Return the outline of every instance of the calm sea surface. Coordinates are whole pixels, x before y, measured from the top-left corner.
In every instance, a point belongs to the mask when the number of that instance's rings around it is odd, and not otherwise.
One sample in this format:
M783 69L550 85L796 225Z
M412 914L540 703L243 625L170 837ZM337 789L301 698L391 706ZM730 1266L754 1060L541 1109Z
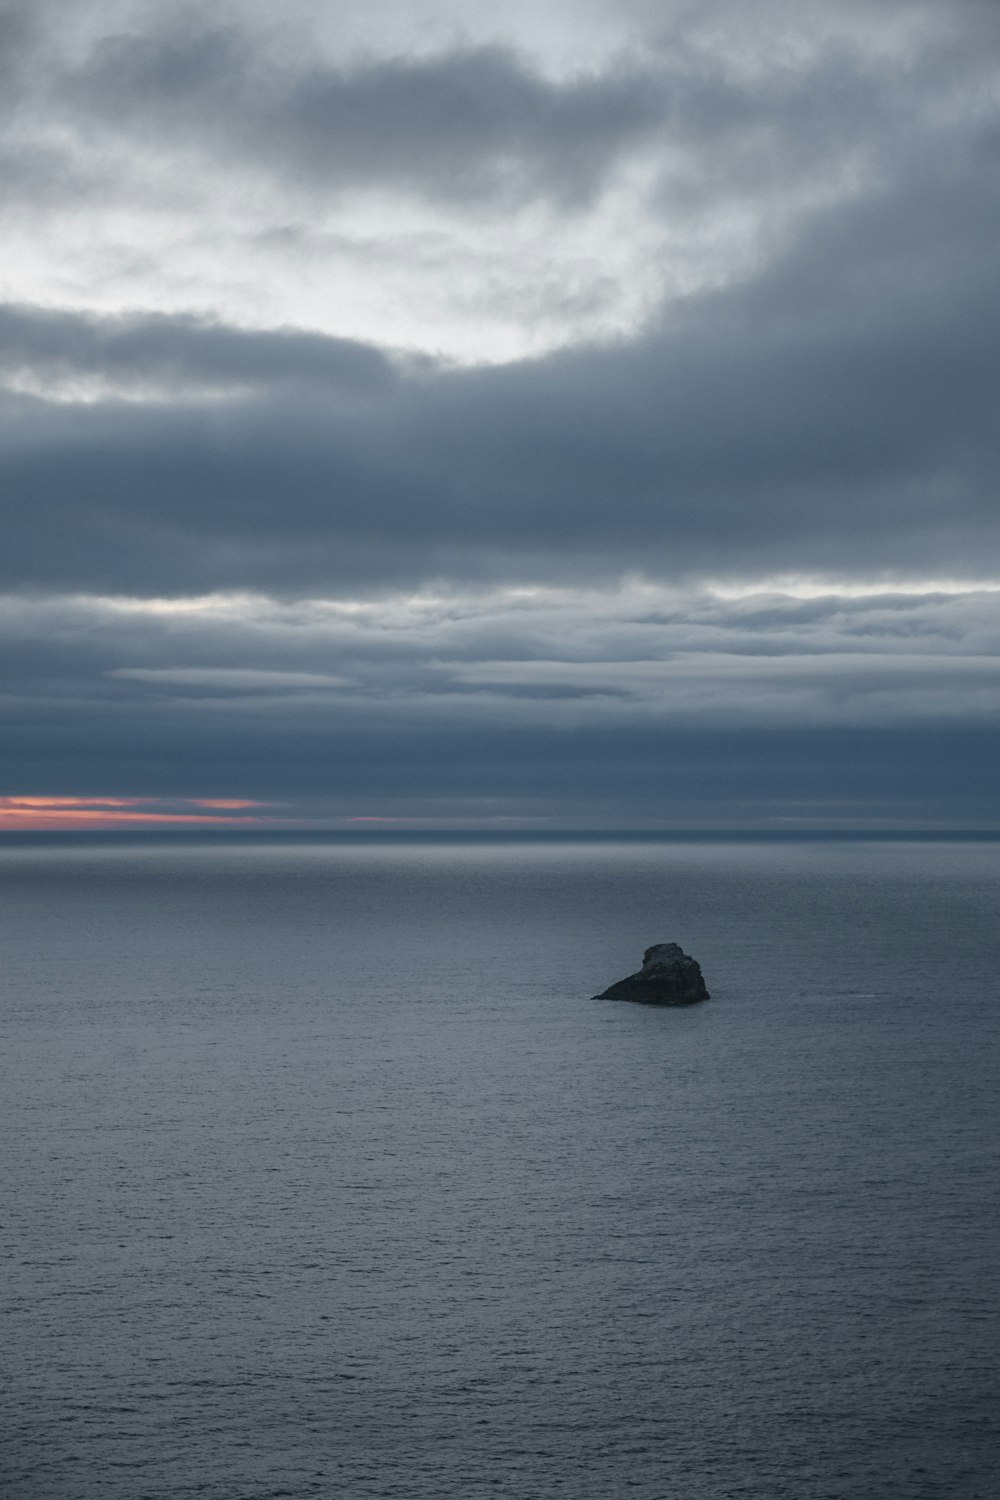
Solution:
M997 1058L1000 1005L1000 843L146 843L116 844L0 846L3 1004L2 1481L4 1500L264 1500L269 1497L711 1500L996 1500L1000 1369ZM590 1000L656 941L678 941L701 961L713 999L692 1009L660 1010Z

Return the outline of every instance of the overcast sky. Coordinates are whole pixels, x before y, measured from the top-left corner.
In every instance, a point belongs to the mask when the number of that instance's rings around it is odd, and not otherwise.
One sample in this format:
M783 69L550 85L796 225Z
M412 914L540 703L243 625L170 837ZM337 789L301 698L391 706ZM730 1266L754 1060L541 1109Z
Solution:
M160 0L0 0L0 702L0 828L165 820L348 826L843 827L1000 827L1000 499L1000 7L992 0L520 0L505 4L224 0L211 8Z

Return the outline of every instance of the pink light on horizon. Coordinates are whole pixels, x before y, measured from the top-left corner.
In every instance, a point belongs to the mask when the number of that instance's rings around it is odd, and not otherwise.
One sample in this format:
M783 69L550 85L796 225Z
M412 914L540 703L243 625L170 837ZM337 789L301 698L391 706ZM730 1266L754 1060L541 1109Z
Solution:
M40 831L46 829L67 830L135 825L158 826L180 826L259 825L267 821L267 817L238 815L257 808L265 808L269 804L235 799L186 799L124 798L13 796L0 796L0 830Z
M237 810L267 807L272 804L252 800L232 799L208 799L199 798L191 800L192 805L202 808L226 810Z

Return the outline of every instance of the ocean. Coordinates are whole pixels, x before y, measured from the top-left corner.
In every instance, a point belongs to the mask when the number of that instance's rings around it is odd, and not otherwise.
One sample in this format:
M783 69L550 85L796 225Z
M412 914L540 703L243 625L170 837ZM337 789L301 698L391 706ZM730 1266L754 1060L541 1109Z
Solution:
M993 1500L1000 1491L1000 1217L997 1213L1000 843L984 841L547 839L161 840L125 838L0 843L4 1302L1 1491L6 1500L272 1500L280 1498L574 1500ZM677 941L700 961L713 999L686 1009L657 1009L591 999L661 941Z

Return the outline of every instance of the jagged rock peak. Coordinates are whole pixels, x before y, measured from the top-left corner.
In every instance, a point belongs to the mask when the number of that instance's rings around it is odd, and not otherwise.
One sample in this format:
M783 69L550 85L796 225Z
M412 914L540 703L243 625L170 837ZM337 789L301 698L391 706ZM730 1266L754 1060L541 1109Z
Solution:
M595 999L624 1000L655 1005L685 1005L708 999L709 995L699 963L675 943L660 943L646 949L641 970L613 984Z

